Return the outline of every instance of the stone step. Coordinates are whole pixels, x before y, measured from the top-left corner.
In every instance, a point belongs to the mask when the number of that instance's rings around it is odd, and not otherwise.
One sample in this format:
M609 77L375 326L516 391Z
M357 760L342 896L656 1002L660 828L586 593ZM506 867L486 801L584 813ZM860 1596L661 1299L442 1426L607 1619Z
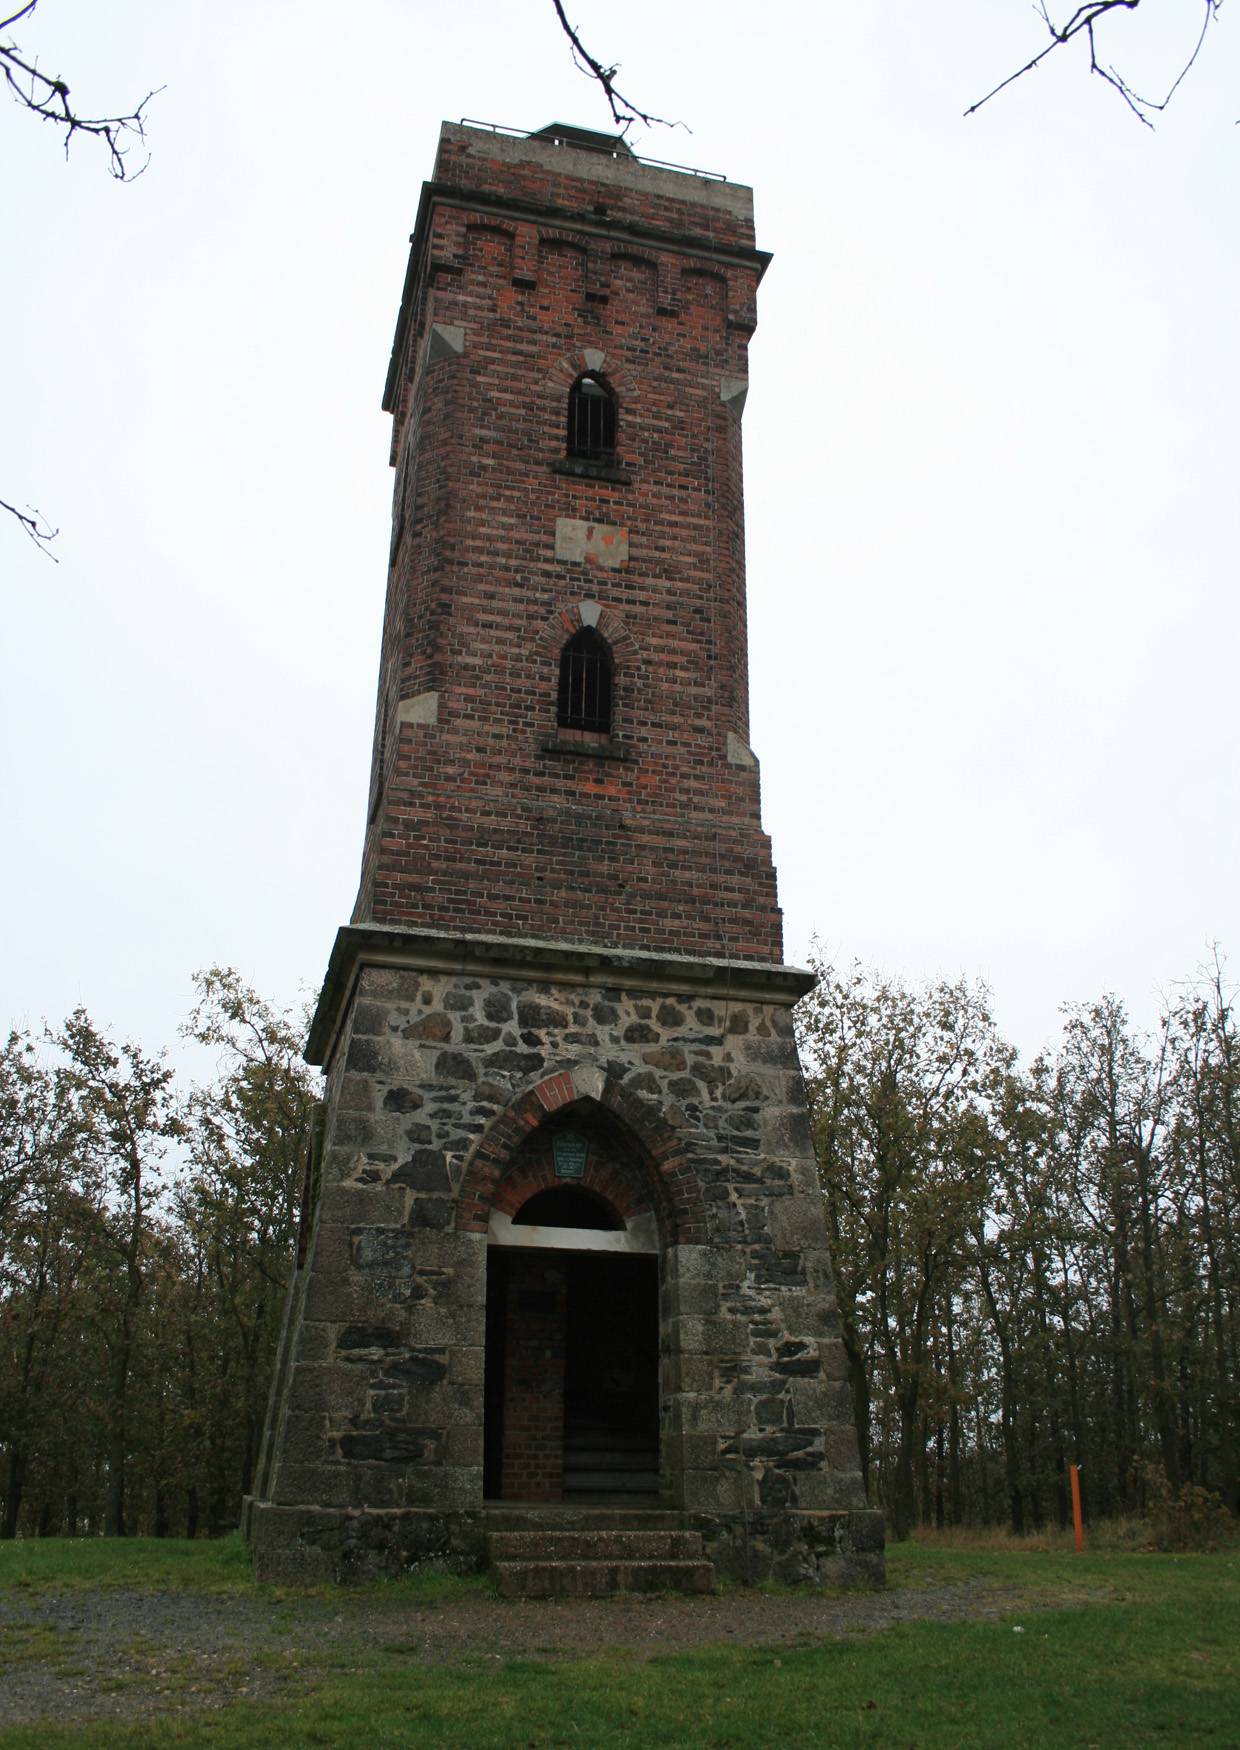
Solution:
M604 1597L619 1593L647 1593L658 1592L709 1593L714 1587L714 1572L709 1560L608 1561L604 1560L498 1562L494 1569L497 1589L503 1597Z
M704 1555L700 1533L685 1529L675 1513L568 1508L541 1511L488 1510L488 1553L500 1595L510 1597L596 1597L619 1593L683 1592L698 1593L713 1591L715 1571Z
M643 1531L684 1529L684 1516L676 1510L625 1501L605 1504L585 1503L487 1503L484 1510L485 1526L488 1532L544 1529L558 1532L581 1531Z
M611 1447L603 1445L566 1445L564 1449L564 1460L566 1467L606 1468L625 1469L629 1468L658 1470L658 1450L648 1446L638 1447Z
M639 1473L565 1473L563 1485L565 1497L571 1499L585 1499L596 1496L628 1496L635 1499L654 1498L658 1493L658 1477L652 1474L645 1478Z
M600 1562L672 1561L698 1561L704 1556L700 1533L681 1530L632 1531L628 1530L560 1531L537 1529L491 1532L487 1539L491 1562L595 1561Z
M567 1430L564 1437L565 1451L581 1449L598 1450L658 1452L658 1440L646 1434L618 1432L606 1427L585 1429Z

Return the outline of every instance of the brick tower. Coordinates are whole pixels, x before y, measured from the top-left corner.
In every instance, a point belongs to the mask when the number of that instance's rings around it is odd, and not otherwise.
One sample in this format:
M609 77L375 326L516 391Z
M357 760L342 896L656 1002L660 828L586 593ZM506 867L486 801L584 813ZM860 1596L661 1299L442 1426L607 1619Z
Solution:
M428 1558L495 1563L508 1590L679 1584L699 1586L716 1571L747 1578L882 1577L882 1520L866 1510L790 1008L812 979L782 964L781 922L748 730L741 442L747 345L766 256L755 248L749 189L636 159L621 140L556 126L524 138L446 124L416 222L383 405L393 416L394 511L365 848L354 920L337 934L307 1053L326 1068L328 1090L248 1531L266 1576L363 1574Z

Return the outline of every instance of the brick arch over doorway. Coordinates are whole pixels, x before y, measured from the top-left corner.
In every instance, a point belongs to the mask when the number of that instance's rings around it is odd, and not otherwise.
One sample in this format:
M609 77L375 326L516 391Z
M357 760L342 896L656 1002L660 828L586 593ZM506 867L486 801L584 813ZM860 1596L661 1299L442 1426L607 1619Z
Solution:
M621 1137L621 1147L608 1146L612 1139L593 1138L582 1176L571 1181L572 1185L595 1195L626 1223L649 1212L662 1215L646 1172ZM563 1187L566 1181L556 1174L552 1131L540 1129L531 1132L494 1188L493 1207L505 1216L516 1217L525 1203L539 1192ZM572 1111L588 1123L589 1111L581 1102Z
M555 1072L521 1094L490 1123L478 1141L466 1165L458 1198L456 1226L459 1231L485 1233L500 1187L530 1135L557 1111L580 1102L609 1114L632 1143L634 1155L644 1168L649 1188L649 1200L659 1217L668 1245L707 1243L705 1204L697 1177L686 1159L676 1134L653 1106L625 1090L617 1080L581 1066Z

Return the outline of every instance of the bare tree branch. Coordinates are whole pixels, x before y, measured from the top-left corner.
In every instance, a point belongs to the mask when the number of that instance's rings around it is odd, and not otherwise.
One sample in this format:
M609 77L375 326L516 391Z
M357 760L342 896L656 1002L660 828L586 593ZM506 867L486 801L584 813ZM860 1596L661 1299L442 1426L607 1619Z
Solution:
M59 533L58 529L51 527L35 507L29 507L26 513L6 501L0 499L0 511L8 512L15 518L39 549L55 563L59 562L57 556L50 551L50 543Z
M1020 78L1039 67L1046 58L1082 34L1088 43L1090 59L1089 72L1097 75L1117 92L1135 116L1146 126L1153 128L1152 114L1163 112L1199 56L1210 25L1218 15L1224 0L1200 0L1203 6L1202 25L1195 45L1162 100L1146 98L1137 93L1115 66L1099 60L1096 27L1107 15L1118 10L1135 11L1143 0L1088 0L1073 11L1064 24L1058 26L1051 18L1046 0L1035 0L1035 8L1052 39L1042 50L966 110L965 116L972 115L993 97Z
M609 104L613 120L623 136L634 122L639 121L647 126L656 125L687 128L683 122L672 122L645 112L618 91L614 82L619 69L619 65L605 66L586 50L577 31L569 22L561 0L552 0L559 22L571 45L574 61L580 71L600 84Z
M108 148L110 173L118 181L133 181L146 169L149 156L138 169L131 169L128 160L133 139L145 141L145 108L159 90L149 92L132 112L119 116L88 117L77 114L69 100L69 86L65 80L48 76L38 69L37 62L24 59L15 41L0 42L0 72L15 100L28 111L64 130L64 141L66 157L74 135L80 133L102 139ZM39 0L31 0L0 22L2 32L33 13Z
M89 117L78 114L70 102L69 85L64 79L48 76L40 70L35 60L26 60L12 38L0 42L0 74L17 104L63 131L66 158L75 134L90 135L103 141L107 147L110 173L117 181L133 181L146 169L149 155L137 169L130 168L129 157L134 139L145 142L145 109L158 91L149 92L131 113L115 116ZM0 498L0 511L10 514L39 549L55 563L59 562L49 545L59 533L33 505L24 510ZM33 15L39 0L29 0L0 21L1 33Z

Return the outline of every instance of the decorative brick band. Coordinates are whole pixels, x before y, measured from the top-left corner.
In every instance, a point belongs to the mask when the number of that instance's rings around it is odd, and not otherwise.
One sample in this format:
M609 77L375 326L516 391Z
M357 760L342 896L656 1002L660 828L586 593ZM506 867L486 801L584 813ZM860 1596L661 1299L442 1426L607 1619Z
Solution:
M598 1070L581 1066L556 1072L523 1093L487 1126L466 1163L457 1203L456 1226L459 1230L485 1234L493 1205L512 1214L518 1192L523 1199L541 1187L542 1151L527 1148L534 1134L552 1113L579 1102L586 1113L594 1105L609 1115L613 1132L617 1125L636 1174L619 1167L613 1157L601 1162L586 1187L605 1197L625 1218L646 1208L655 1210L667 1244L706 1244L706 1213L700 1180L686 1160L677 1135L653 1107Z

